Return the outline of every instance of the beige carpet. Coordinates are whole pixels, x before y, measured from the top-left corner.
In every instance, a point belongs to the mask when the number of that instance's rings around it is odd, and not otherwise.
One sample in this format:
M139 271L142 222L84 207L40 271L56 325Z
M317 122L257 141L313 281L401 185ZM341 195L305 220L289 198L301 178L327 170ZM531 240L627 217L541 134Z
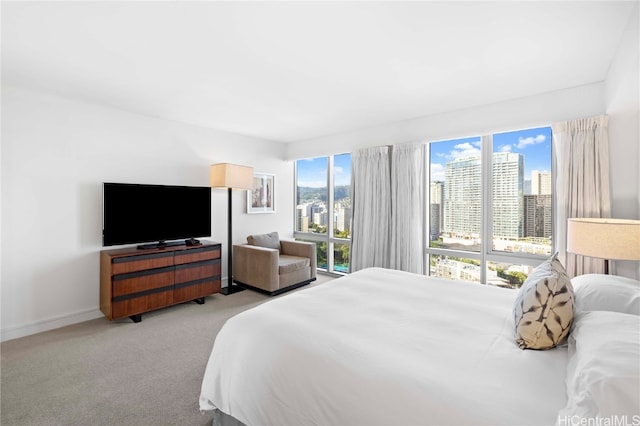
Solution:
M112 321L102 318L2 343L0 347L1 355L1 422L3 426L30 425L211 425L212 413L201 414L197 405L203 373L216 335L226 320L235 314L269 300L267 296L248 290L230 296L216 295L207 297L204 305L187 303L144 314L142 322L135 324L127 319ZM321 275L311 286L319 285L333 278ZM307 286L295 291L304 291Z

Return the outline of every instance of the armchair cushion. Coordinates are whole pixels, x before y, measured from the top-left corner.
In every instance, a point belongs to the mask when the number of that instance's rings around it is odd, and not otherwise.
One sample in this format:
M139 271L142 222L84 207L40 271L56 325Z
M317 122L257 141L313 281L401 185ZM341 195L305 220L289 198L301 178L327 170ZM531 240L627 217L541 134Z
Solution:
M277 232L272 232L267 234L263 234L251 235L247 237L248 244L262 247L276 249L280 251L280 243L279 236Z
M281 254L279 258L278 264L279 274L280 275L296 271L297 270L308 268L310 264L310 259L296 256L292 256Z

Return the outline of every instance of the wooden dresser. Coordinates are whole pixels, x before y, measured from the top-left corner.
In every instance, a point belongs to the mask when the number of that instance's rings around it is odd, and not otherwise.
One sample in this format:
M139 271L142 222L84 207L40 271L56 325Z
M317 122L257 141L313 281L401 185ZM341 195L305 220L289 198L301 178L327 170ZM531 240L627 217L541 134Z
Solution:
M181 245L140 251L136 247L101 251L100 309L109 320L128 317L135 322L140 322L142 313L191 300L203 305L205 296L219 292L221 287L221 247L219 243L204 241L200 244L193 246Z

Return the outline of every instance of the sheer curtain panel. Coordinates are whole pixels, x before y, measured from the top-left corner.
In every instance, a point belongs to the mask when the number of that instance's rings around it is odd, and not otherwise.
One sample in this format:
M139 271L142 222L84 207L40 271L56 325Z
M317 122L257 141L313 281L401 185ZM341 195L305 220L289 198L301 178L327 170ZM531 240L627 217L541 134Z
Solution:
M422 144L402 144L393 146L391 154L391 240L390 267L394 269L423 274L423 202L424 180L424 149Z
M352 179L351 183L353 215L352 222L352 243L350 257L350 271L352 272L369 267L389 267L390 229L391 208L390 203L390 171L389 148L385 146L358 150L352 153Z
M610 217L610 197L608 127L608 117L600 116L553 124L553 133L556 170L556 193L557 205L555 229L554 233L557 237L556 248L570 276L604 272L604 260L566 253L567 220L571 218Z

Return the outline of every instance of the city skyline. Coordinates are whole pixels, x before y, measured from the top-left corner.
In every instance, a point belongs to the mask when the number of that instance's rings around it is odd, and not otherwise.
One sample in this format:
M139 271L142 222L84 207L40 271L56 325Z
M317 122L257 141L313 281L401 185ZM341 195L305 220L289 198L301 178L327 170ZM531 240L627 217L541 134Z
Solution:
M487 195L491 197L491 237L494 251L517 251L546 254L550 249L551 226L552 210L552 189L550 172L533 172L531 186L534 191L530 194L524 193L524 164L525 154L508 150L501 150L492 152L492 162L488 165L491 170L491 190ZM461 155L445 163L445 175L443 180L431 181L430 188L429 233L433 246L452 248L463 246L468 250L477 251L480 247L483 226L482 221L483 198L481 177L482 171L481 158L477 155ZM474 141L464 142L456 141L457 147Z
M523 154L525 158L524 171L525 179L530 180L532 171L537 170L541 172L551 172L551 155L549 155L551 148L551 127L542 127L509 132L493 134L494 152L510 152ZM430 144L430 152L431 172L430 181L444 181L445 164L461 158L481 155L481 136L461 138L434 142Z
M493 134L493 140L494 152L513 152L525 155L525 179L530 180L532 171L551 172L551 164L550 155L552 134L551 127L541 127L536 128ZM480 155L481 137L476 136L449 140L430 142L431 159L431 172L430 181L444 180L445 164L458 158ZM297 160L297 186L320 188L327 186L327 156ZM334 156L334 182L335 186L344 185L350 185L351 177L351 154L347 153Z

